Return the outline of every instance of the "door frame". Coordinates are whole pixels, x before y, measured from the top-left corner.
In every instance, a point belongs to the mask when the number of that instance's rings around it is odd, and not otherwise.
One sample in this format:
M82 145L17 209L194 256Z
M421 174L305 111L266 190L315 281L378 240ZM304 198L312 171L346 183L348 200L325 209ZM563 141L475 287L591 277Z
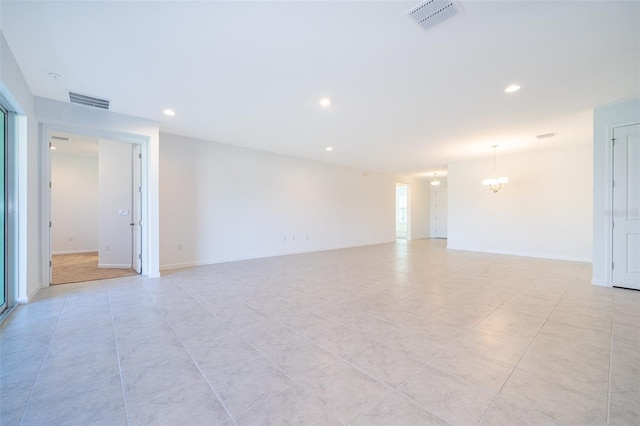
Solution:
M51 195L49 185L51 178L51 155L49 147L50 134L55 131L89 136L116 141L140 145L142 157L141 172L141 185L142 189L141 200L141 235L149 235L149 193L148 189L149 151L149 138L141 135L109 131L91 128L80 128L70 125L39 122L38 127L38 137L40 149L40 207L41 238L40 253L42 272L41 282L43 287L50 287L51 277L50 263L52 251L50 229L51 205ZM142 256L141 275L149 275L149 243L142 237L140 242Z
M610 268L608 268L609 276L609 283L612 288L615 284L613 280L614 274L614 256L615 250L614 245L615 241L614 234L614 226L616 213L614 203L614 184L615 162L615 137L616 129L620 129L633 126L640 126L640 122L639 122L622 125L611 126L611 133L608 146L609 145L611 152L611 164L610 177L611 181L607 188L611 190L609 217L611 226L609 227L610 237L611 237L608 245L609 253L611 259Z
M607 211L606 214L606 223L604 232L606 252L604 253L606 269L606 283L594 282L597 285L603 285L609 287L613 287L613 270L612 266L613 262L613 171L613 147L614 129L639 124L637 120L628 121L618 122L607 126L607 141L604 154L605 174L604 197Z
M448 222L447 225L447 237L440 237L436 235L436 226L434 222L436 217L436 212L437 194L438 191L447 190L447 200L448 198L448 190L446 186L431 186L430 191L430 238L448 239ZM447 207L448 210L448 204Z

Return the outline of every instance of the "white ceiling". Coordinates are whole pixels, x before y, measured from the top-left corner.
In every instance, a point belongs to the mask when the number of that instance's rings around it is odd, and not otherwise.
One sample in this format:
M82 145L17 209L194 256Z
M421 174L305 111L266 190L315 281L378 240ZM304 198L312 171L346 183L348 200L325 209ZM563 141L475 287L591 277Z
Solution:
M447 163L475 156L492 156L491 144L500 144L499 153L527 149L551 149L558 144L589 143L592 139L592 108L640 96L640 1L460 1L462 13L426 32L404 15L419 1L236 1L46 2L1 0L0 26L34 95L68 102L67 89L111 99L111 111L157 120L165 132L383 172L428 176L446 169ZM331 109L322 109L317 101L326 95L334 100ZM504 94L504 87L517 82L523 89L513 94ZM556 131L560 136L537 142L535 135ZM175 108L176 117L163 116L164 108ZM61 73L63 79L50 79L48 72ZM335 151L324 151L329 144Z

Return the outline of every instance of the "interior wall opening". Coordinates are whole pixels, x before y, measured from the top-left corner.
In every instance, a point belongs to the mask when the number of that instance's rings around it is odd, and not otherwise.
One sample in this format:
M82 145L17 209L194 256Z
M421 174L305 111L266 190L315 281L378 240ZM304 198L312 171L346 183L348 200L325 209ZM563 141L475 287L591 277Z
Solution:
M65 284L134 275L141 272L141 157L141 148L139 144L110 140L74 133L51 131L49 135L50 181L50 262L49 285Z
M396 211L396 239L406 240L410 239L409 218L410 214L409 205L409 185L401 183L396 183L396 195L395 199Z

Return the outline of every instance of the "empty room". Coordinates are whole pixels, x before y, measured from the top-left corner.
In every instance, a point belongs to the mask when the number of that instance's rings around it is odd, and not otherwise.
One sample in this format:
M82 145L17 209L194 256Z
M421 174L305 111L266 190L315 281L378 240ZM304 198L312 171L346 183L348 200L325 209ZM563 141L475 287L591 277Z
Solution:
M311 1L34 1L0 0L0 98L1 174L0 425L640 425L640 1L491 1L477 0Z

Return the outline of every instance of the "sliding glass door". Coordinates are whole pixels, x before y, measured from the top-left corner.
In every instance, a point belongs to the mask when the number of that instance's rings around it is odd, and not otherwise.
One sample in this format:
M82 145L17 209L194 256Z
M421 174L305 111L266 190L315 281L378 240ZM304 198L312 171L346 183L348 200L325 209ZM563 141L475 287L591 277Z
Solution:
M7 307L7 272L6 268L7 250L7 187L6 183L7 157L7 116L7 111L0 106L0 198L0 233L2 237L0 247L0 278L1 282L0 297L0 313Z

